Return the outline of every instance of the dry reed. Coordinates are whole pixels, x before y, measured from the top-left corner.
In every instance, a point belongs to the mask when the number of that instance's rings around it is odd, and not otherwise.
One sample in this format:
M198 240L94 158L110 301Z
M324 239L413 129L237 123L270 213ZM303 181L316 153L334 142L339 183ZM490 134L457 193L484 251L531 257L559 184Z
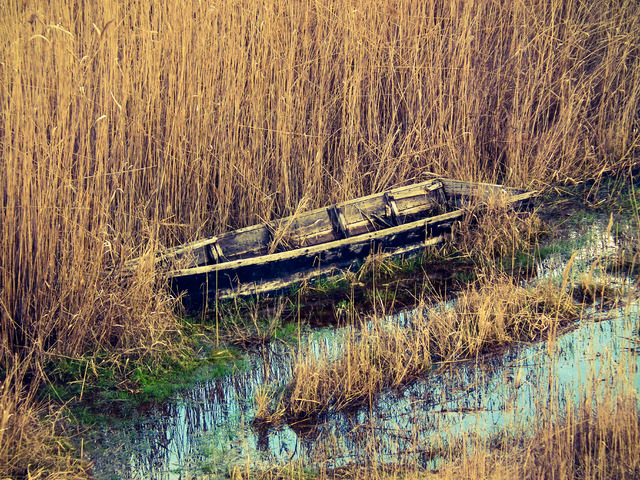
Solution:
M264 423L303 419L364 404L372 405L378 394L386 389L400 386L430 371L436 362L441 365L466 359L472 359L518 341L533 341L555 332L562 324L575 319L579 312L570 296L551 283L542 283L533 287L520 287L507 277L483 279L479 286L472 286L459 296L452 307L438 310L419 309L408 325L375 321L370 325L366 321L359 330L353 330L341 344L341 356L336 360L319 359L310 352L299 354L294 364L292 378L281 395L269 399L270 392L262 391L258 403L257 422Z
M426 471L390 466L385 467L349 466L339 469L321 470L311 476L320 479L348 479L371 478L386 480L401 478L406 480L423 479L436 480L485 478L497 480L554 478L555 479L614 480L635 479L640 475L640 418L636 397L624 394L607 400L595 410L583 403L576 412L575 407L551 412L552 422L541 423L527 433L517 431L514 443L488 450L484 444L478 451L466 452L449 459L436 471ZM283 479L306 478L304 470L300 467L296 466L237 476L237 478ZM511 439L515 432L504 432Z
M510 260L514 263L514 257L517 253L529 251L537 242L538 238L545 229L543 223L536 213L527 211L521 212L514 210L507 195L497 194L478 199L469 205L463 206L464 216L460 221L455 223L452 232L453 242L456 250L473 259L479 267L491 269L503 260Z
M388 6L378 3L356 5L343 0L252 3L236 0L222 3L74 3L56 1L35 5L12 2L5 5L0 23L0 79L2 216L0 220L1 338L3 348L25 347L74 355L119 336L123 343L156 341L160 337L156 311L164 311L152 289L132 294L138 287L104 275L105 268L153 248L294 212L302 198L309 198L309 208L421 178L430 173L475 180L495 180L515 185L588 176L634 161L638 143L640 11L634 1L585 3L553 0L536 3L451 2L404 0Z
M154 279L152 262L132 280L121 272L127 260L187 240L292 213L305 197L311 208L437 174L518 185L588 177L637 161L640 90L640 7L633 1L458 2L403 0L387 4L329 0L190 2L54 2L3 2L0 11L0 359L16 353L38 359L48 355L79 356L101 348L153 355L166 347L175 328L171 301Z
M16 356L5 360L8 370L0 385L0 478L59 479L82 479L89 478L89 466L86 461L77 460L77 454L65 438L66 434L61 428L64 423L59 410L47 412L47 407L37 403L36 396L38 382L33 379L28 371L29 367L28 363L22 362Z
M549 412L547 420L539 423L528 433L515 433L521 436L516 443L503 445L490 451L484 446L467 457L447 462L439 472L408 473L403 479L426 478L434 480L489 478L498 480L517 478L528 480L541 478L598 480L611 479L636 479L640 473L640 414L637 403L637 396L626 393L609 398L597 407L584 403L577 409L571 406L562 410L555 407ZM393 475L375 473L371 476L379 478L394 478Z

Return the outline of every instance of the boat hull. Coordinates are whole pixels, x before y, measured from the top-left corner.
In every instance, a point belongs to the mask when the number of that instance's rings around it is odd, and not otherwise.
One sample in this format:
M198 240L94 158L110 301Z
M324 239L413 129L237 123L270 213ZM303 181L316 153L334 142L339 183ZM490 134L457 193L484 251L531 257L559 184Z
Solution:
M190 308L198 308L208 302L239 295L246 295L283 290L299 282L349 268L365 260L369 255L378 254L386 257L405 254L442 242L454 222L461 219L463 214L462 206L473 202L484 196L501 192L507 195L508 201L518 208L529 203L536 193L504 188L498 185L476 184L445 179L438 179L347 202L269 223L254 226L178 247L167 251L157 261L168 268L168 276L172 290L177 294L181 294Z

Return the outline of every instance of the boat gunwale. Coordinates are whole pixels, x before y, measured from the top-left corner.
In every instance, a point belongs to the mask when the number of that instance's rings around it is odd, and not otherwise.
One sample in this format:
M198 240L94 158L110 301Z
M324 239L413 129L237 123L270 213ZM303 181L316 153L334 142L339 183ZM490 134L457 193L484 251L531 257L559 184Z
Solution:
M273 262L289 260L304 256L311 255L336 248L375 240L423 227L427 229L429 225L435 225L457 219L465 212L459 208L454 211L375 231L360 234L355 236L311 246L298 248L288 251L222 262L216 264L172 270L166 273L169 278L176 278L206 274L218 271L232 270L250 265L263 265ZM530 199L538 193L534 191L523 191L498 185L482 184L466 182L459 182L464 185L497 187L501 189L507 188L512 191L518 191L523 192L509 197L509 203L514 203ZM252 227L264 226L263 223ZM411 187L421 186L418 184ZM189 248L193 248L190 243Z
M285 224L289 221L306 216L312 216L325 213L330 208L335 208L339 209L369 200L384 197L384 195L395 195L408 190L417 189L448 180L447 179L435 178L420 183L397 187L380 192L321 207L285 217L279 218L229 231L200 240L198 240L166 249L161 254L158 260L173 256L178 255L183 251L203 247L220 240L220 238L231 234L237 235L242 234L277 224ZM493 187L500 187L497 185L490 185Z
M482 189L498 190L506 194L517 192L536 194L535 191L526 192L512 187L506 187L502 185L458 180L437 177L419 183L392 188L384 191L307 211L301 213L248 226L226 232L203 239L176 246L163 250L157 257L155 261L160 262L176 257L184 253L216 243L222 238L231 234L238 235L270 227L284 225L298 218L307 217L323 214L330 208L340 209L349 206L388 195L393 196L408 190L422 188L441 183L438 188L442 188L448 196L447 189L453 189L461 187L471 188L482 191ZM233 260L217 264L226 264L237 260ZM193 269L202 267L189 267ZM326 245L326 243L317 245ZM381 229L385 231L389 229ZM300 247L296 249L307 247Z

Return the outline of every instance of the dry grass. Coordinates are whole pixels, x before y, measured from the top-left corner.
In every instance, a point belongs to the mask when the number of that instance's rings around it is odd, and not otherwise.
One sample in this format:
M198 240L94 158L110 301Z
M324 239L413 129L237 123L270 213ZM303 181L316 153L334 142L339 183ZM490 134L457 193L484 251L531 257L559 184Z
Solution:
M578 301L593 304L599 303L604 306L612 306L623 297L623 290L621 286L613 285L611 280L606 278L598 280L594 280L592 276L588 275L584 275L580 279L574 291L574 295Z
M264 345L276 339L280 331L294 320L290 316L285 319L286 300L276 299L272 305L267 306L261 305L259 298L249 302L240 301L237 297L227 305L218 304L216 307L219 318L215 319L217 335L227 344L239 346L245 350L249 350L259 345Z
M503 445L489 452L484 445L478 453L448 463L437 473L430 472L410 473L402 478L454 479L470 479L483 478L500 480L513 478L528 479L552 478L557 479L600 479L636 479L640 474L640 416L636 395L623 394L608 399L596 407L584 402L577 410L571 406L564 411L554 410L549 413L547 420L541 422L529 433L520 433L516 443ZM395 476L373 473L376 478L395 478ZM506 432L507 437L516 439Z
M427 338L414 331L392 326L376 325L361 331L345 341L341 358L335 362L319 363L310 356L301 356L299 361L294 366L293 377L284 393L284 404L287 416L296 419L313 417L330 410L341 410L364 403L370 404L383 389L399 386L421 374L426 373L432 365L428 350Z
M56 1L36 6L12 2L4 7L0 28L0 77L2 217L0 221L0 269L2 277L2 345L12 350L16 345L74 354L118 336L125 342L157 338L156 327L143 326L160 306L152 288L141 293L136 285L122 285L119 276L104 278L103 271L159 244L166 245L295 212L302 199L309 199L308 208L372 192L433 173L474 180L495 180L515 185L588 176L634 161L638 138L640 16L636 2L614 2L466 3L407 0L390 4L353 5L346 1L236 2L149 5L137 3L75 4Z
M61 428L64 423L60 416L60 409L48 413L46 407L38 404L35 398L38 383L28 376L24 362L22 366L16 356L12 359L4 359L9 368L0 385L0 478L59 479L82 479L89 478L89 464L77 459L77 454L65 438L65 433Z
M526 211L522 212L515 210L510 203L507 195L497 194L488 196L463 207L464 215L461 221L455 223L452 233L455 248L463 254L469 256L482 268L491 268L502 260L509 259L513 261L514 257L518 252L529 251L537 242L539 235L546 230L542 221L536 213Z
M121 273L126 261L164 246L295 212L304 198L311 208L425 178L430 174L522 185L592 176L637 161L640 90L640 7L634 1L592 2L448 2L415 0L362 4L344 0L232 1L216 2L54 2L4 2L0 18L0 349L39 360L46 355L78 356L102 347L151 356L165 348L175 327L172 302L154 279L152 261L133 279Z
M372 405L378 394L385 389L398 387L430 371L436 362L441 365L472 358L497 350L516 341L530 341L557 334L559 326L576 318L579 312L571 297L549 282L532 287L522 287L515 285L513 280L503 277L483 280L479 286L473 286L460 295L452 307L441 310L419 310L408 325L363 321L360 330L353 329L342 343L341 354L337 360L320 360L311 352L301 352L296 359L291 380L280 396L267 391L261 392L258 404L257 422L265 423L313 418L321 414L364 404Z
M259 472L238 472L237 478L288 479L298 478L341 479L373 478L386 480L395 479L429 479L436 480L459 479L492 479L496 480L553 478L558 480L575 479L587 480L634 479L640 475L640 416L637 393L623 393L605 399L597 405L586 400L577 408L570 404L567 408L559 409L557 405L544 411L539 423L525 432L504 430L501 440L487 444L486 440L480 440L481 444L451 453L437 471L416 471L408 467L351 466L335 470L319 471L309 477L301 467L275 468L271 471Z
M427 479L472 479L483 478L500 480L516 478L529 479L549 478L560 479L636 479L640 474L640 411L638 407L637 376L637 353L630 351L590 372L579 392L577 402L573 393L567 394L560 378L552 374L534 386L541 391L531 406L534 418L521 422L517 415L506 422L502 429L487 437L472 431L462 435L454 434L440 449L436 443L437 470L424 470L416 464L382 464L378 456L384 449L376 439L379 430L372 430L369 460L336 469L320 469L308 477L303 465L293 465L264 472L245 472L237 478L330 478ZM416 444L399 454L410 455L413 448L430 448L430 440L416 440ZM598 350L595 354L607 356L608 352ZM556 350L553 355L564 355ZM435 428L430 422L428 428Z
M472 287L457 298L453 308L429 315L429 320L426 326L429 330L429 334L433 339L431 353L433 357L445 362L462 358L471 358L516 341L532 341L556 332L557 328L568 321L575 319L580 312L569 296L552 283L542 283L532 287L524 287L516 285L513 279L504 278L496 280L483 280L480 287Z
M582 405L577 413L568 412L568 416L560 421L541 425L529 446L528 457L523 463L521 470L525 478L574 478L597 479L628 479L637 478L640 474L640 418L636 395L630 395L606 400L597 407L589 402Z

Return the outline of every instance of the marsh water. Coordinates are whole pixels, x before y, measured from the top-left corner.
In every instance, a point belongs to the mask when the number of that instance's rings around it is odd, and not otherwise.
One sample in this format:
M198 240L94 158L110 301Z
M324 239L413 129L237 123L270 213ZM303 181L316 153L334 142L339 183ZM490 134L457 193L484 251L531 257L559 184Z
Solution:
M640 384L637 372L640 362L637 330L640 316L631 279L624 275L605 279L621 285L627 293L624 302L605 309L598 305L585 306L581 317L572 327L552 341L514 345L499 354L437 368L427 377L396 390L384 392L369 407L347 412L335 412L312 424L285 425L268 429L258 429L253 426L255 393L262 387L285 385L291 376L292 362L296 355L306 354L330 359L340 355L341 341L348 327L314 329L293 345L275 341L247 355L247 362L230 376L201 383L176 395L167 403L147 407L132 419L93 428L85 437L83 448L94 464L96 478L184 479L225 477L230 473L290 464L311 468L328 469L349 465L407 464L436 468L443 454L463 447L466 442L490 443L505 433L523 431L539 420L550 405L562 409L579 403L587 392L596 399L630 389L637 391ZM604 219L576 235L571 279L590 268L594 261L615 253L619 247L608 232ZM537 265L536 281L549 277L560 282L567 277L566 265L569 253L552 254ZM405 311L379 321L409 323L416 312ZM447 308L440 304L428 308Z

